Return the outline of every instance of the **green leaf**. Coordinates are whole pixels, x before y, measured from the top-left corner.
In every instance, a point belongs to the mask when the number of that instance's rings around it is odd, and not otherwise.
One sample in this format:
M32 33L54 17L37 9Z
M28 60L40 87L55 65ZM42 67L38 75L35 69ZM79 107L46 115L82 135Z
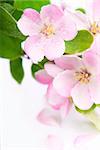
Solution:
M24 72L22 64L22 60L23 59L19 58L18 59L10 61L10 70L13 77L18 83L21 83L24 77Z
M20 18L23 13L23 11L21 10L15 9L15 10L12 15L16 20L19 20Z
M83 113L84 114L88 113L92 111L96 108L96 105L94 103L91 108L87 110L83 110L79 109L76 105L75 108L79 113Z
M16 38L20 38L20 39L24 40L25 38L21 33L17 27L16 22L16 21L6 9L1 6L0 7L0 31L1 31L5 34L12 37Z
M77 8L76 11L79 11L83 13L83 14L87 14L86 13L85 9L81 8Z
M8 36L1 32L0 33L0 57L4 58L13 59L17 58L22 55L23 55L23 52L21 48L21 40L17 38L13 38Z
M45 57L42 61L37 64L32 64L31 69L32 75L34 78L35 73L40 70L43 69L44 69L44 65L47 61L48 63L48 61Z
M8 3L0 3L0 7L1 6L5 9L11 14L13 14L13 13L15 9L13 6Z
M8 3L12 5L14 4L14 0L0 0L0 3Z
M73 40L69 41L65 41L65 47L66 45L65 53L70 54L80 53L86 50L86 49L90 48L90 47L93 42L93 37L91 33L89 31L85 30L80 30L77 35Z
M28 8L32 8L38 11L40 11L41 7L45 5L50 4L50 0L25 0L27 1L19 0L15 0L14 6L17 8L25 10L23 9Z
M7 3L4 3L0 4L0 5L8 11L15 19L15 20L19 20L21 16L23 13L23 11L19 9L14 8L14 7Z

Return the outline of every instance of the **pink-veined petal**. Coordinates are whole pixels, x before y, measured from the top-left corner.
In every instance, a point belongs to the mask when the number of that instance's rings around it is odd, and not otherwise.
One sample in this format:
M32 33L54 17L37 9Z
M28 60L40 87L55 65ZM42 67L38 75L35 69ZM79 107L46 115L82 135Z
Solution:
M55 108L59 109L63 104L66 100L67 101L67 98L62 96L57 93L52 84L50 84L47 91L47 95L46 93L48 103ZM66 103L67 103L68 102L66 102Z
M94 103L99 104L100 104L100 75L98 76L96 76L92 78L90 84L89 83L89 88L92 99L94 102Z
M52 63L46 63L44 66L45 69L49 75L53 77L57 76L57 74L63 71L63 70L56 65Z
M61 37L53 36L55 37L50 38L45 41L45 47L44 45L45 52L45 56L50 60L54 60L54 59L59 57L63 55L64 53L65 48L65 44L63 40L64 39L59 38Z
M37 117L38 121L39 121L44 124L54 126L59 126L60 122L60 120L59 116L58 116L56 111L45 108L46 109L44 109L39 113Z
M23 14L19 20L18 19L17 25L20 30L23 34L27 36L28 35L32 36L33 35L38 34L39 27L38 23L39 25L40 20L40 16L38 12L32 9L28 8L29 9L25 9Z
M80 58L76 56L72 56L64 55L63 56L54 60L55 64L59 66L59 67L63 69L67 69L71 70L79 68L84 65L82 63L82 62Z
M43 69L38 71L35 73L35 79L39 82L43 84L50 84L51 83L53 78L47 74L47 72Z
M67 70L63 72L58 74L57 78L56 76L55 79L53 81L53 85L57 92L58 93L63 96L65 97L69 97L70 95L71 90L75 84L76 82L76 80L74 78L74 71L68 70Z
M58 6L51 4L52 5L43 6L40 13L41 18L44 22L48 22L53 23L57 22L62 18L63 14L63 12Z
M40 61L44 58L44 54L43 45L39 37L37 36L31 36L33 37L28 37L25 42L24 46L24 50L26 53L34 63L38 63Z
M90 94L91 94L89 90L89 86L86 84L77 83L73 88L71 92L71 95L73 99L74 104L79 108L83 110L86 110L90 108L93 104L93 102Z

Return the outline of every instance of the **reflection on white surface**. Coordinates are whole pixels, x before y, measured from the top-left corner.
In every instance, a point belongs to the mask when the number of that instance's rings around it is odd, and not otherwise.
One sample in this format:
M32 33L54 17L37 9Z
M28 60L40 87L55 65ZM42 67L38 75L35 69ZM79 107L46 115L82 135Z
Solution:
M89 134L98 134L98 133L94 127L79 114L74 112L70 112L70 114L63 123L61 128L59 127L52 127L41 124L35 119L37 115L44 105L43 96L44 95L46 90L46 86L44 86L38 83L33 79L31 75L30 68L31 63L29 61L25 60L24 59L25 77L22 84L23 85L18 85L12 78L9 71L9 66L8 61L1 59L0 62L0 93L0 97L2 104L1 110L3 119L2 120L2 132L1 136L2 146L2 150L44 150L48 150L46 146L45 145L45 141L48 135L51 134L58 136L60 136L64 143L65 150L75 150L75 146L73 149L73 143L76 137L80 135ZM97 141L100 147L100 145L98 139L100 139L100 135L99 137L98 135L97 140L93 140L92 145L93 148L93 143L97 143ZM91 142L86 145L91 146ZM79 149L80 147L77 146Z
M63 123L61 129L60 127L56 127L46 126L42 124L39 123L36 119L37 114L38 114L43 107L44 105L43 97L46 91L46 86L44 86L38 83L32 78L30 69L31 63L31 62L25 59L24 61L25 77L21 85L18 85L12 78L10 74L9 68L9 64L8 60L0 59L0 89L1 111L2 116L1 129L1 149L4 150L48 150L48 149L45 144L45 141L48 135L54 135L58 136L63 140L64 146L64 150L99 150L100 144L100 136L98 131L86 120L79 114L75 112L70 112L70 114ZM76 137L80 135L85 135L86 134L96 135L96 136L87 142L83 140L83 143L80 144L75 147L73 143ZM73 4L74 7L79 6L85 6L85 0L73 0L69 3ZM55 0L57 4L58 0Z

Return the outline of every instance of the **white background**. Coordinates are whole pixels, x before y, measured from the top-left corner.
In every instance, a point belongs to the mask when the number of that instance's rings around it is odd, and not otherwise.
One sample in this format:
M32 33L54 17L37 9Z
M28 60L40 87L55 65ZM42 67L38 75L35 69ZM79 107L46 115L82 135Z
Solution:
M1 128L1 150L46 150L48 149L45 144L46 137L51 134L56 135L62 139L65 145L64 150L74 150L78 149L91 150L89 149L95 150L99 150L100 148L100 136L98 131L86 120L79 114L74 112L70 112L70 114L63 123L62 128L56 127L46 126L42 124L39 123L36 119L37 114L38 114L43 107L44 105L43 101L43 97L46 91L46 86L44 86L38 83L32 78L30 69L31 63L29 60L24 59L23 63L25 71L25 77L21 85L19 85L12 79L9 68L9 63L8 61L4 59L0 59L0 100L1 106L0 110L1 118L1 124L0 122ZM85 135L86 134L93 134L97 135L96 137L92 139L87 143L83 142L81 146L80 145L77 147L73 146L73 142L77 136L81 135ZM72 7L82 6L80 7L85 7L85 0L67 0L74 6ZM59 0L55 0L56 4Z

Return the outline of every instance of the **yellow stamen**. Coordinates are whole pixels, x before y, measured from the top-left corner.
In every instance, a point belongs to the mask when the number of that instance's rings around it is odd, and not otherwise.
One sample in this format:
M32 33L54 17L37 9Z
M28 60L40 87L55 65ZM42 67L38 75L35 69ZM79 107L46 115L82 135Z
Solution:
M94 35L98 33L100 33L100 26L98 26L98 25L95 21L91 26L90 30Z
M51 25L45 25L43 29L42 28L41 33L45 35L45 36L49 36L54 34L55 32L55 30L53 26Z
M80 81L79 82L87 84L90 80L90 78L91 74L86 71L88 70L84 69L81 69L81 70L75 73L75 76L76 80Z

